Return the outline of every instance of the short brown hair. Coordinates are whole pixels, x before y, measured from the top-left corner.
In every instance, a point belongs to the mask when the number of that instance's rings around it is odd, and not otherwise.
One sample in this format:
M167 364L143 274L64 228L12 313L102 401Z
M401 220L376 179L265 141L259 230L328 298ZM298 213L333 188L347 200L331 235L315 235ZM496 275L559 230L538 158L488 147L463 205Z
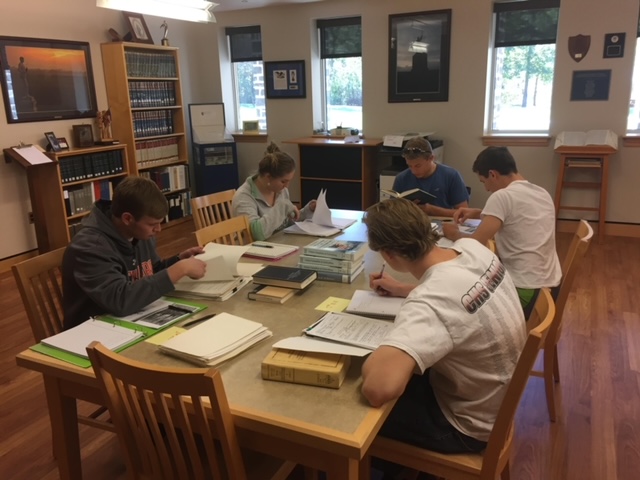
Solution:
M422 137L418 136L410 139L406 143L403 148L402 152L402 156L407 160L414 160L419 158L423 158L427 159L433 155L433 150L430 142Z
M281 151L275 143L271 142L267 149L263 158L259 163L258 172L261 176L268 174L274 178L280 178L294 171L296 167L295 162L291 156L286 153Z
M122 180L114 190L111 211L112 215L119 218L126 212L130 213L136 220L140 220L142 217L147 216L157 220L165 218L168 211L168 204L166 198L155 182L147 178L136 176L129 176Z
M383 201L368 208L363 222L367 225L369 245L372 250L377 251L383 250L397 253L412 261L418 260L433 249L438 239L437 235L432 228L430 218L415 204L405 199L392 198Z

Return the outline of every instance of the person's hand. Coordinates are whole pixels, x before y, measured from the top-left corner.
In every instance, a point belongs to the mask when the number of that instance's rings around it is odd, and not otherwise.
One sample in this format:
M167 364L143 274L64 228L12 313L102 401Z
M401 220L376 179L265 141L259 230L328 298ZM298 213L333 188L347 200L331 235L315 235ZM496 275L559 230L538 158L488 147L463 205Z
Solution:
M180 260L187 259L196 255L204 253L204 251L203 247L197 246L188 249L180 253L178 256Z
M180 261L180 265L183 269L184 275L182 276L187 276L192 279L196 280L201 278L205 275L206 271L206 263L201 260L193 256Z
M370 283L369 287L379 295L383 296L406 297L408 293L416 286L403 283L396 280L392 277L383 272L382 276L378 273L374 273L369 276Z
M461 224L467 220L474 217L476 209L465 207L463 207L456 210L453 215L453 219L454 223Z
M297 221L298 221L300 217L300 213L299 209L295 206L292 206L293 210L291 210L288 214L288 215L292 220Z
M460 233L458 225L455 221L453 222L442 222L442 228L443 236L448 239L454 241L460 238Z
M309 202L309 207L312 212L315 212L316 207L317 203L318 202L314 199Z

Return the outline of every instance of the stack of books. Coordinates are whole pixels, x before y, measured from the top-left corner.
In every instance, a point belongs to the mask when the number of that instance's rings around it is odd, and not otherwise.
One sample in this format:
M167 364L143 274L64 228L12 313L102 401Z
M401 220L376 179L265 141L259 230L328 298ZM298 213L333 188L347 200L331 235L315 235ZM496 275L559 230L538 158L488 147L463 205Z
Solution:
M317 273L313 270L296 267L288 267L276 265L269 265L253 275L253 282L258 285L266 285L288 289L303 290L317 279Z
M262 362L261 369L262 379L318 386L337 389L343 382L350 366L351 358L346 355L316 352L299 351L274 348Z
M368 248L368 243L361 241L345 241L334 239L319 239L304 247L299 259L298 267L317 271L319 280L350 283L364 270L364 255Z

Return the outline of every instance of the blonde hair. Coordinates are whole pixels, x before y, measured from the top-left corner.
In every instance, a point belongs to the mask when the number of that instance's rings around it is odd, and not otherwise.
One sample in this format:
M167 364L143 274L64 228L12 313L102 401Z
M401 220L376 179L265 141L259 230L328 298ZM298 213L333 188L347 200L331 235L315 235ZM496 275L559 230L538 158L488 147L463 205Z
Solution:
M259 163L258 170L259 175L262 176L269 174L273 178L280 178L294 171L296 167L295 162L291 156L286 153L281 151L279 147L273 142L271 142L265 151L265 155Z
M432 228L430 217L415 204L405 199L392 198L373 205L367 209L364 221L368 228L369 247L376 252L382 250L396 253L412 261L418 260L428 253L435 247L438 237Z

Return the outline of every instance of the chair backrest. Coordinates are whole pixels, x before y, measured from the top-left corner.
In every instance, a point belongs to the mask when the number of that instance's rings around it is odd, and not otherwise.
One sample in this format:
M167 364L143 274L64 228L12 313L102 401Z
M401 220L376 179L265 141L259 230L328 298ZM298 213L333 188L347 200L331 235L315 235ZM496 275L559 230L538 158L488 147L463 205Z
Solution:
M157 367L125 358L112 352L98 342L92 342L87 349L94 371L104 395L120 441L131 478L148 478L169 480L187 478L196 480L205 478L246 480L246 476L235 428L220 373L215 369ZM216 445L216 439L220 442L222 455Z
M219 222L201 229L196 230L195 234L198 245L203 246L210 242L212 242L229 245L246 245L254 241L251 233L248 216L240 216Z
M499 410L484 454L481 478L494 478L492 475L496 472L501 472L509 460L513 434L513 427L515 414L537 356L552 323L555 313L555 306L549 290L545 288L540 291L534 309L534 314L541 319L540 323L530 331Z
M36 342L62 331L63 319L63 312L62 301L63 297L61 271L62 260L66 247L45 253L12 266L12 270L28 317L34 338Z
M562 330L562 323L563 313L576 275L593 237L593 229L585 220L581 220L575 233L566 255L563 261L563 274L562 281L556 301L556 317L550 329L546 343L549 347L554 346L558 343Z
M191 201L192 210L196 229L201 229L207 226L229 219L233 217L232 210L232 200L236 190L232 189L214 193L203 196L192 198Z

